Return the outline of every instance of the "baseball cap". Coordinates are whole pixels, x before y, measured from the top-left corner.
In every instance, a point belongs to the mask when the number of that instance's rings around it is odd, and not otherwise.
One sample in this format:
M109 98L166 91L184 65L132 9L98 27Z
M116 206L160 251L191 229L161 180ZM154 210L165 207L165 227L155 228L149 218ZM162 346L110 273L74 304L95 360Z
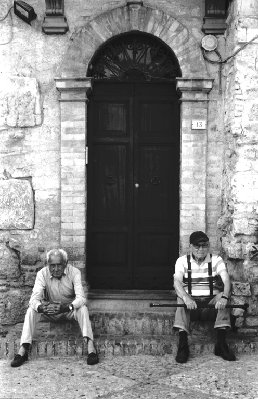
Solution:
M203 232L201 231L196 231L191 234L189 239L190 243L190 244L197 245L201 242L208 242L209 240L208 236Z

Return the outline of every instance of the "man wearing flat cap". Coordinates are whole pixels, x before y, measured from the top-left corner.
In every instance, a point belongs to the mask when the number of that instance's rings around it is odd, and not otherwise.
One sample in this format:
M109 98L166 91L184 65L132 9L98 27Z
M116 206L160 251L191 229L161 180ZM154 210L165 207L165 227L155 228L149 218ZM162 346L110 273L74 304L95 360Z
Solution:
M225 264L220 256L209 253L209 238L203 231L195 231L190 236L190 250L189 254L179 257L176 262L174 278L174 285L177 295L177 304L186 304L186 307L178 307L175 316L174 329L179 331L179 342L176 360L179 364L187 362L189 355L188 339L190 319L197 320L215 320L214 327L217 333L217 341L215 345L215 355L220 356L225 360L232 361L236 360L234 353L229 348L226 342L226 331L231 327L230 318L230 309L225 307L229 302L231 283ZM198 309L198 305L206 306L209 305L214 305L214 309L206 308Z

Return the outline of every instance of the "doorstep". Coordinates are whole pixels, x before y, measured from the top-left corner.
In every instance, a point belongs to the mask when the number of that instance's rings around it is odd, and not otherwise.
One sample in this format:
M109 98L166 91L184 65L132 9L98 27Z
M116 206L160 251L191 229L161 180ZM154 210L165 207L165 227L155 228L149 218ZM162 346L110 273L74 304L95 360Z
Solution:
M88 294L88 307L90 312L113 312L115 311L145 313L165 313L169 314L174 313L175 308L162 308L150 307L150 303L171 304L176 304L176 295L174 291L164 290L90 290Z

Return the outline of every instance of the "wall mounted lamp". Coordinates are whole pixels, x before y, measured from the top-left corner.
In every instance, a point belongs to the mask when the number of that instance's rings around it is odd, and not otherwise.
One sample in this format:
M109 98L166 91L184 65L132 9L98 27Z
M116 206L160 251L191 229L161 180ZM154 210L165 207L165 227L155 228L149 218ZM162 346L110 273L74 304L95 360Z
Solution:
M32 20L34 20L37 16L34 10L30 5L23 1L14 1L14 14L20 18L25 22L29 24L30 24Z
M205 34L223 34L227 27L226 21L228 10L229 0L205 0L205 10L204 23L202 29Z
M64 0L45 0L46 6L46 12L42 26L42 31L46 34L65 34L69 29L66 17L64 15Z

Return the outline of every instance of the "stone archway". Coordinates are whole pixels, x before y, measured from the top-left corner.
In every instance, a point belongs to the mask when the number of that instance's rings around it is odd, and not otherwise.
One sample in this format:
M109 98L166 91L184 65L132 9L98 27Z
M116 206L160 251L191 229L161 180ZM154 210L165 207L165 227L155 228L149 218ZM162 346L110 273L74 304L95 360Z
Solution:
M183 77L177 79L177 87L181 95L181 133L182 137L180 211L180 244L182 251L186 248L189 234L195 229L205 229L206 217L206 172L207 128L200 130L192 130L192 119L201 119L207 122L208 114L208 94L212 87L213 80L208 77L205 63L203 59L199 44L194 40L185 27L174 18L160 10L156 10L136 4L115 9L96 17L84 27L75 32L60 71L60 78L56 78L56 85L61 95L60 101L61 111L61 245L67 249L75 265L82 268L85 266L86 201L87 157L87 92L92 89L93 83L92 79L86 77L87 68L96 50L111 37L134 30L148 33L157 37L173 50L179 62Z
M77 30L73 35L71 43L60 71L60 76L70 78L86 77L87 66L98 48L109 39L119 34L135 30L151 34L160 39L174 51L182 70L182 76L185 77L207 76L207 70L199 44L189 32L185 26L181 24L178 20L160 10L147 7L136 4L132 4L127 6L115 9L100 15L91 20L86 26Z

